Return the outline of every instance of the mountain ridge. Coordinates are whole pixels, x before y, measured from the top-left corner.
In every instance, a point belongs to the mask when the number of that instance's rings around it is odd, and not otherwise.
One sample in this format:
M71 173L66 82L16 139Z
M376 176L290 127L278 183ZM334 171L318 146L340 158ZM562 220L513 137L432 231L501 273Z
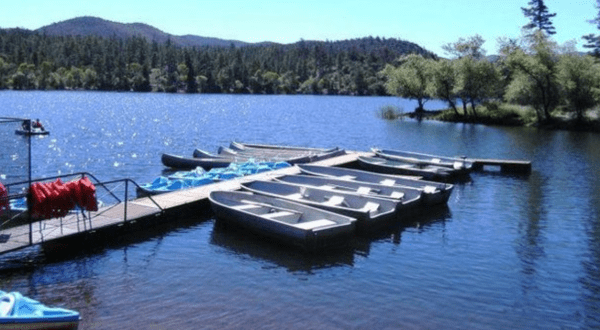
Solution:
M92 16L82 16L44 26L33 31L50 36L97 36L107 38L115 36L120 39L125 39L137 36L141 36L146 38L150 41L155 41L161 43L171 40L176 45L185 47L204 46L229 46L233 44L237 47L245 46L250 44L245 42L234 40L230 40L192 35L186 35L178 36L170 34L150 25L143 23L123 23L115 22Z
M415 43L393 38L366 37L346 40L332 41L301 40L295 43L283 44L267 41L252 43L236 40L231 40L200 36L188 34L179 36L167 33L146 23L120 23L93 16L82 16L40 27L32 32L53 36L97 36L105 38L115 37L121 39L126 39L136 36L143 36L149 41L163 43L169 40L175 45L183 47L202 47L206 46L227 47L233 46L238 47L272 45L284 47L293 47L300 44L325 44L335 48L355 48L360 51L368 52L386 47L394 54L417 53L435 57L438 56Z

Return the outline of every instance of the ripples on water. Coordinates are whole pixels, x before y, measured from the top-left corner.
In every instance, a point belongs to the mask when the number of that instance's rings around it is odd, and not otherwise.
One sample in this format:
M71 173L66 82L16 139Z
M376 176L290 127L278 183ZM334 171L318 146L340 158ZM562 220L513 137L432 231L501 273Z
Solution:
M496 171L472 174L472 182L457 184L447 208L433 210L413 221L353 240L348 248L315 256L277 246L258 237L219 224L208 214L181 218L133 236L116 239L103 247L49 254L32 248L0 259L0 290L17 290L45 302L80 310L83 329L148 328L221 328L312 329L334 328L415 329L529 329L598 328L600 324L600 155L598 134L541 131L534 129L407 121L385 121L376 117L381 105L399 104L408 112L414 105L395 98L197 95L61 92L0 92L4 116L40 118L51 132L49 137L33 139L34 177L88 171L103 181L128 177L142 183L161 175L160 153L167 152L189 156L196 147L212 152L233 140L318 147L340 147L352 150L367 150L372 147L407 149L440 154L533 160L533 172L527 176L504 175Z

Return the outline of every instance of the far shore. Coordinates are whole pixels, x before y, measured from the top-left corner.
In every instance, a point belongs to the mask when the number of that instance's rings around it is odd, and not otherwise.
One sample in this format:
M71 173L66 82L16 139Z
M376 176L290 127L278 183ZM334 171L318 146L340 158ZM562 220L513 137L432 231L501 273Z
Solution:
M461 107L458 116L453 109L429 110L406 112L389 113L389 109L382 111L382 116L387 119L401 118L403 117L421 120L434 120L448 122L477 124L522 127L534 127L542 129L555 130L561 130L587 132L600 132L600 108L589 110L586 113L583 121L578 121L574 113L570 112L555 111L552 115L551 119L544 123L540 123L535 120L533 110L521 107L515 110L516 106L502 105L491 111L484 106L477 107L477 117L470 113L465 116Z

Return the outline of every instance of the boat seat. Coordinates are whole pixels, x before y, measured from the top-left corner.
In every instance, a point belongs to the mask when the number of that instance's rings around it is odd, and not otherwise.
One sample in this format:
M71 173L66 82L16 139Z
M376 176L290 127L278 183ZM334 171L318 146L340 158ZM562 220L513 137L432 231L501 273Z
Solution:
M13 295L7 293L1 296L0 297L0 317L5 317L9 316L13 308L15 301L15 299Z
M264 214L261 216L271 219L275 218L288 216L294 214L294 213L287 211L278 211L276 212Z
M437 189L436 187L427 185L423 188L423 192L429 194L435 193Z
M404 193L397 191L393 191L390 196L392 198L396 199L400 199L404 197Z
M298 222L302 214L297 212L283 211L277 211L272 213L262 214L263 217L289 223L294 224Z
M385 179L381 181L380 184L387 186L391 186L395 185L396 181L391 179Z
M287 195L286 197L290 199L298 200L303 198L302 194L298 193L294 193L294 194Z
M333 196L323 204L331 206L336 206L341 205L344 201L344 197L342 196Z
M330 220L324 219L320 219L316 220L305 222L294 224L294 226L303 229L312 229L329 225L336 224L336 222Z
M326 184L318 187L321 189L332 190L336 188L336 186L331 184Z
M371 192L371 188L367 187L360 187L357 189L357 193L362 194L369 194Z
M372 213L378 210L380 206L380 204L373 202L367 202L363 208L360 210L365 211L371 213Z
M261 205L253 204L244 203L244 204L237 205L233 207L234 209L239 210L246 210L258 208L262 207Z

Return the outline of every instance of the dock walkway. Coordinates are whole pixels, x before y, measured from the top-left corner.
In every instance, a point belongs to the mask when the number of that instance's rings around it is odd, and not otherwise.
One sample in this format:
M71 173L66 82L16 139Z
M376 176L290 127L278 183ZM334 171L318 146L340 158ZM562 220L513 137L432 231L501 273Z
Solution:
M531 161L516 160L496 159L475 159L467 158L466 161L473 163L473 169L479 171L483 170L484 166L492 166L499 167L502 172L509 173L531 173Z
M73 237L93 234L101 230L111 230L111 228L131 223L140 222L164 215L177 214L179 210L196 207L206 201L211 191L220 190L235 190L240 189L242 183L258 180L271 180L278 176L298 174L300 170L294 166L216 183L152 196L152 199L145 197L104 207L95 212L86 212L84 217L82 213L71 213L65 217L38 221L32 223L31 240L30 242L30 224L0 230L0 255L30 246ZM353 152L346 152L348 154L312 163L317 165L332 166L342 165L356 161L359 155L372 155L371 153Z

